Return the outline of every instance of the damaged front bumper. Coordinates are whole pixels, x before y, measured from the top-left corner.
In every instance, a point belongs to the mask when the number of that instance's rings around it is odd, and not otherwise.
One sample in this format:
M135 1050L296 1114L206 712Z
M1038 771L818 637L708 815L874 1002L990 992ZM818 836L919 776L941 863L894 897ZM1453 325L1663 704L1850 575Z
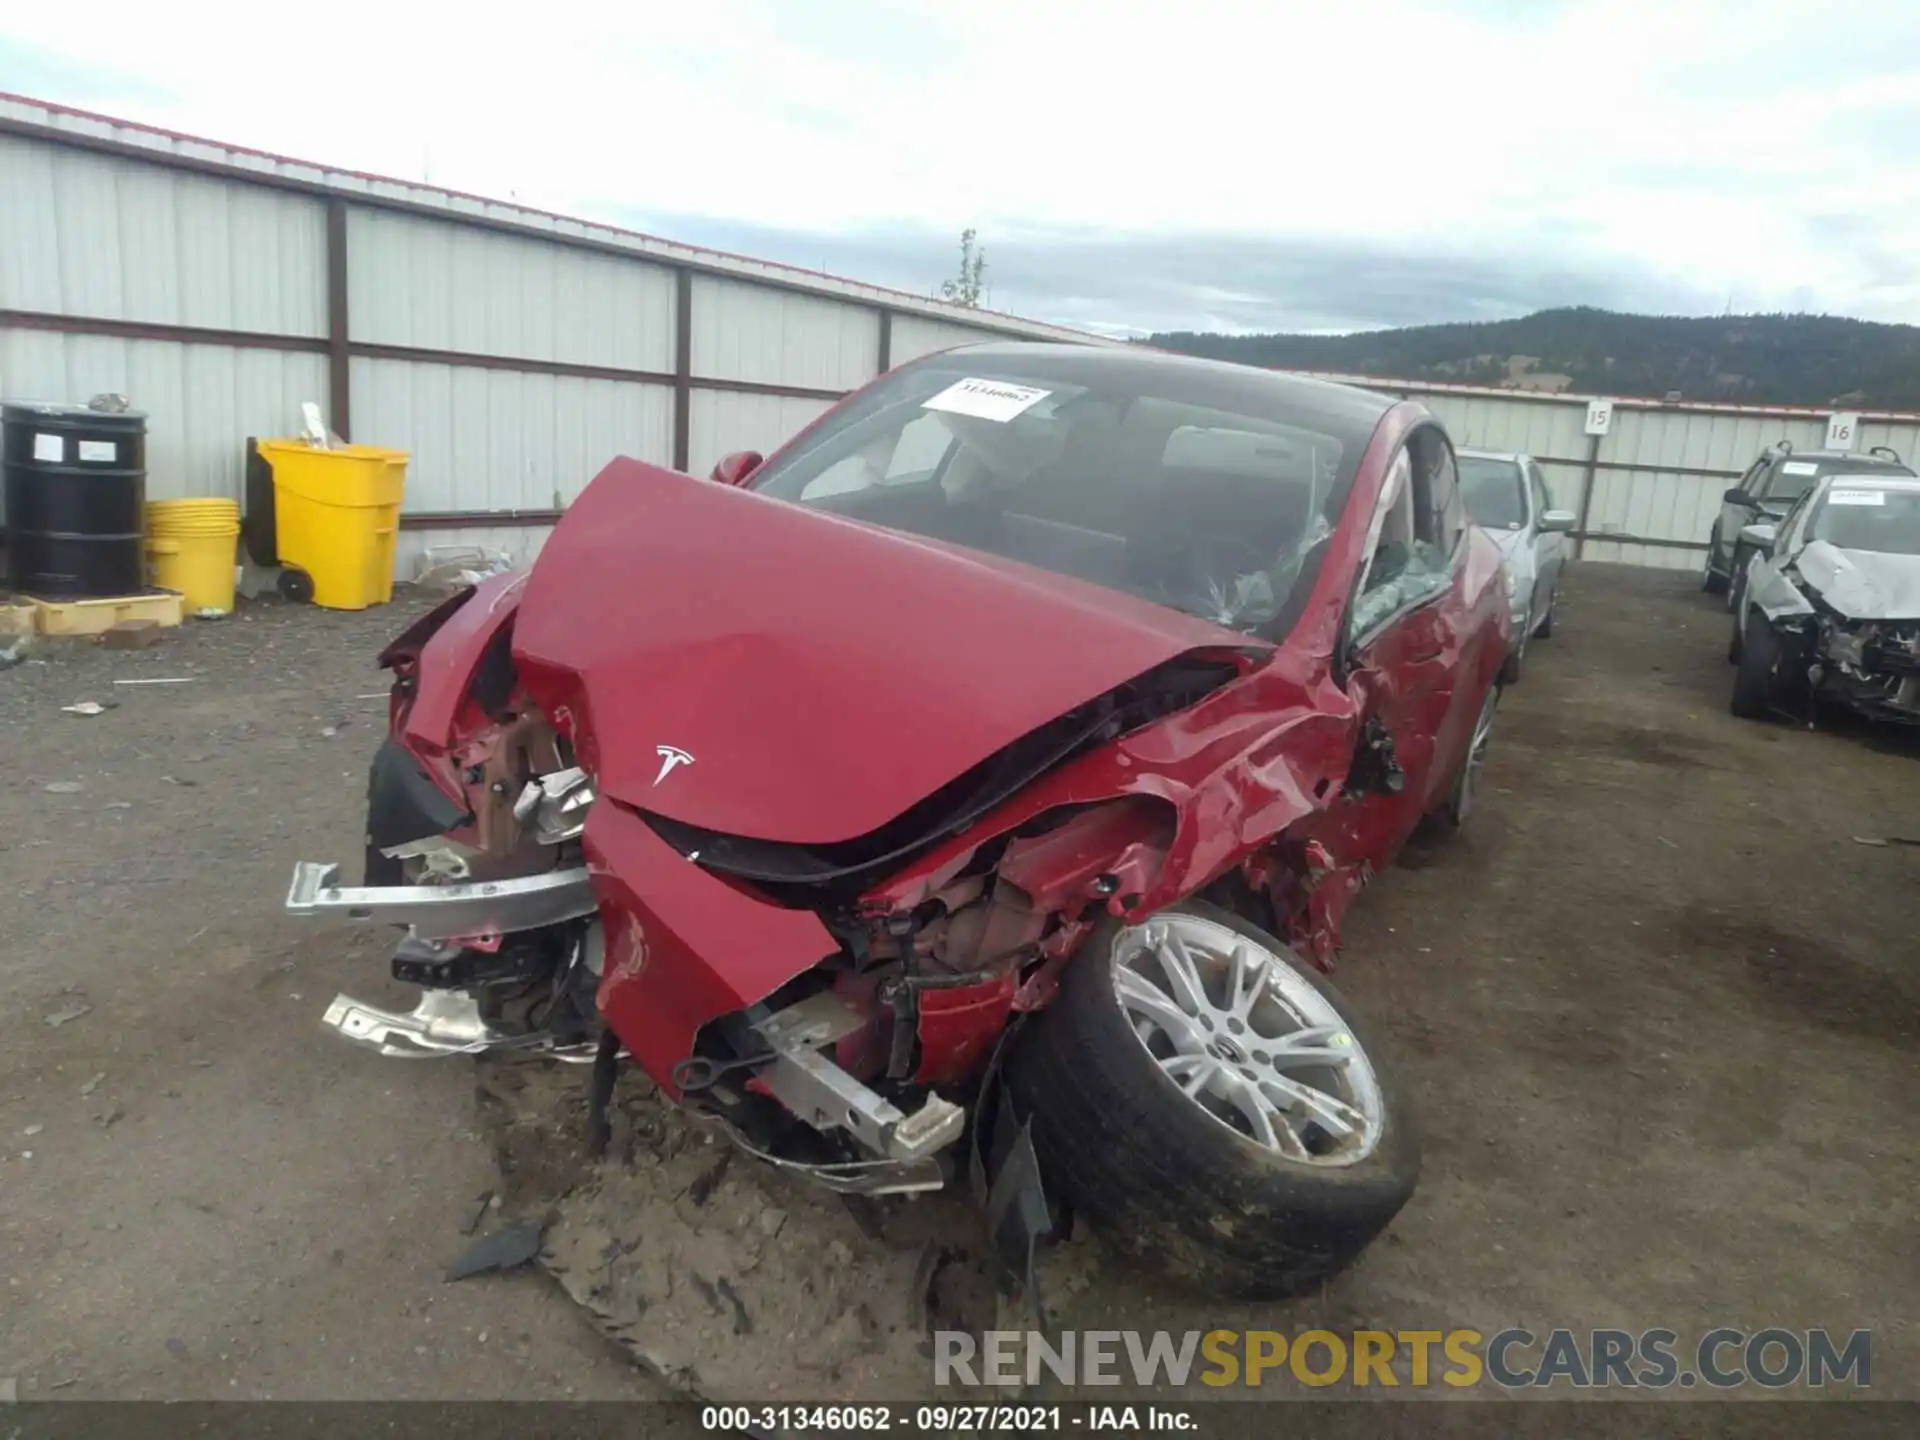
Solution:
M461 990L423 990L414 1010L402 1013L367 1004L345 994L336 995L323 1017L323 1023L345 1039L390 1058L418 1059L510 1051L581 1063L594 1059L594 1045L557 1046L545 1035L514 1036L493 1028L485 1021L473 996Z
M450 884L342 887L339 866L323 862L297 862L286 900L286 910L293 915L344 920L358 923L409 927L420 939L433 940L534 930L595 914L596 907L586 867L578 866L515 878Z

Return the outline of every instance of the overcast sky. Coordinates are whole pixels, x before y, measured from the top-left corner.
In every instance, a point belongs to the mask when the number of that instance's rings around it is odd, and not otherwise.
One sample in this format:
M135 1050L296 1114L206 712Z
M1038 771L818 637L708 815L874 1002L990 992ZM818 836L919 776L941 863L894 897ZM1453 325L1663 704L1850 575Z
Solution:
M1584 303L1668 313L1808 309L1920 323L1920 5L1907 0L1010 0L656 0L501 8L339 0L319 7L249 6L229 21L204 6L92 1L0 8L0 88L345 167L418 179L927 293L956 268L959 230L981 232L993 308L1106 329L1344 330L1517 315L1547 305Z

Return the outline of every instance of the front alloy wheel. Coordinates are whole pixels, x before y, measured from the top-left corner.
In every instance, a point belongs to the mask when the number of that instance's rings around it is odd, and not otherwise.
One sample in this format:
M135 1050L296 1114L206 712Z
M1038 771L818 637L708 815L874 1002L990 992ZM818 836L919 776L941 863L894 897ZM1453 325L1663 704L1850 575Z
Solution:
M1274 936L1213 905L1188 900L1131 927L1109 916L1092 931L1067 967L1058 996L1022 1033L1007 1062L1008 1091L1031 1122L1045 1185L1089 1221L1114 1249L1204 1291L1225 1296L1269 1299L1316 1285L1349 1264L1406 1203L1417 1181L1420 1145L1370 1040L1335 990Z
M1382 1102L1371 1062L1331 1003L1272 949L1200 915L1174 913L1121 932L1115 942L1112 975L1116 997L1141 1044L1200 1113L1286 1158L1311 1165L1349 1165L1371 1153L1382 1128Z

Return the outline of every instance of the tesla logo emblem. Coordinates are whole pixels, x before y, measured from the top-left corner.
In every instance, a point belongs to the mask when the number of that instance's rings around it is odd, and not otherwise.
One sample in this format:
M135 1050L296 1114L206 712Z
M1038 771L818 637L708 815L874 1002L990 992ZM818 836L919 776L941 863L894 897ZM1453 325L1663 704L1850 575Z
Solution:
M656 746L656 754L660 757L662 762L654 784L659 785L677 766L694 764L694 757L679 748L668 745Z

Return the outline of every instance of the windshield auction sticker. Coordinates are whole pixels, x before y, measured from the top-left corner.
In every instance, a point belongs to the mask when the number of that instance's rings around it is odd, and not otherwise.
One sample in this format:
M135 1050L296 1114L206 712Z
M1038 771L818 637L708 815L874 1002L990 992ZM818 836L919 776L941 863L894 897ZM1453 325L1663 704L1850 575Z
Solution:
M1052 392L1044 389L971 377L957 382L924 402L923 408L971 416L1003 423L1011 421Z
M1829 503L1833 505L1874 506L1884 506L1884 492L1877 490L1855 489L1836 489L1829 493Z

